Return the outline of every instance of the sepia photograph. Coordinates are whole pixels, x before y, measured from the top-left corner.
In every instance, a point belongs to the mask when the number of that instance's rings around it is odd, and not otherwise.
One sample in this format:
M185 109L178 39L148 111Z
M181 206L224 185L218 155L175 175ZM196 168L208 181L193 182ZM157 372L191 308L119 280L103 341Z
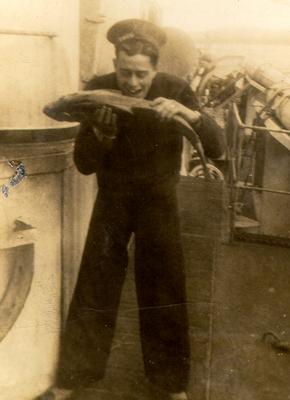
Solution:
M290 0L53 0L0 0L0 400L290 400Z

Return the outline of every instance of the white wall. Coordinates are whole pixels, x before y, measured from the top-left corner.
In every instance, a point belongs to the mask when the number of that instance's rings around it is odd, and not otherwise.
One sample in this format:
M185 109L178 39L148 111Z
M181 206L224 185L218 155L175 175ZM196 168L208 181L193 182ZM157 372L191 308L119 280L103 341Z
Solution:
M77 90L79 81L79 0L0 0L0 187L8 182L14 171L8 166L7 159L21 159L26 167L27 178L18 186L13 189L6 200L0 191L0 280L6 283L0 285L1 320L5 317L3 310L7 312L14 309L13 301L5 310L3 303L3 294L7 287L7 276L11 277L17 262L21 263L21 267L34 270L31 287L28 296L16 321L0 342L0 400L30 400L48 388L53 382L58 353L61 307L62 268L66 267L72 250L63 256L64 242L69 242L74 225L67 223L63 201L66 194L66 170L71 164L72 140L49 142L44 139L50 135L44 131L42 135L29 135L29 132L9 132L7 136L11 142L5 142L5 135L2 129L28 129L50 127L57 125L42 114L42 108L48 102L65 93ZM22 235L13 235L14 222L17 218L34 227L30 246L34 248L26 256L18 257L18 250L23 247ZM16 288L15 305L19 300L21 283L14 281L14 287L9 287L7 293ZM53 38L41 34L37 36L30 33L55 32L57 36ZM11 34L22 30L22 35ZM7 231L7 239L5 240L3 231ZM65 206L71 207L68 201Z
M78 86L78 80L79 70L78 65L79 41L79 0L1 0L0 5L0 77L1 81L0 102L0 128L9 127L28 128L50 126L54 123L42 114L43 105L63 93L76 90ZM57 36L53 38L43 35L37 36L29 35L12 35L11 31L44 32L55 32ZM6 29L11 32L3 34Z

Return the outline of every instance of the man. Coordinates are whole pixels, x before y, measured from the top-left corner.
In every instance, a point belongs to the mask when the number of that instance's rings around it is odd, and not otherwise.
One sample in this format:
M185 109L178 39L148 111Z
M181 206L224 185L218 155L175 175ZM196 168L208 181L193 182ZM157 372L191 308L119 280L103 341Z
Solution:
M185 287L184 264L179 227L176 188L181 164L182 138L172 120L175 115L181 116L197 130L207 155L211 157L219 157L224 151L221 131L212 119L198 111L195 97L187 83L173 76L157 72L159 49L166 41L166 36L160 28L148 22L133 19L119 22L108 31L107 39L116 46L115 73L93 78L87 85L85 89L118 89L124 95L151 100L152 113L138 113L131 118L116 116L110 108L104 107L96 113L95 122L90 125L83 124L76 140L74 158L77 167L82 174L97 173L99 190L90 225L77 284L71 305L65 331L63 335L57 385L71 389L91 386L103 378L113 336L118 305L128 260L127 247L131 234L135 233L135 273L140 322L140 330L145 372L148 379L166 399L185 400L190 356Z

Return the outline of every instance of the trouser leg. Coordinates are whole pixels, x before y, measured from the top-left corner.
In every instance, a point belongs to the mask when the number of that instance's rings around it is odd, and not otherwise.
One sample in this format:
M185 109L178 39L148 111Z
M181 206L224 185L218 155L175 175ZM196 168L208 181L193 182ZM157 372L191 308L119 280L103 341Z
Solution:
M171 194L154 196L145 203L137 220L135 266L137 295L140 311L140 329L145 371L148 378L161 387L172 392L185 390L188 379L190 351L189 347L188 324L186 301L184 264L179 227L177 204L175 190Z
M61 347L57 383L59 387L73 388L81 386L89 386L103 377L110 351L121 290L128 261L127 246L130 235L130 222L127 208L122 199L111 193L107 196L100 192L98 197L91 221L76 287L70 307L67 322L61 340Z

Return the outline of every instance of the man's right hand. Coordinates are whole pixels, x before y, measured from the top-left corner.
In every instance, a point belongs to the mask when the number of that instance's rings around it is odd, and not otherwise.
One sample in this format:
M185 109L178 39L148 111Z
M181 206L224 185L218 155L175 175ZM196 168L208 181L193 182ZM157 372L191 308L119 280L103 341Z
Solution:
M116 139L118 133L117 122L117 116L110 107L102 106L101 108L97 109L95 113L95 117L93 123L94 132L98 139L102 141L105 140L112 140Z

